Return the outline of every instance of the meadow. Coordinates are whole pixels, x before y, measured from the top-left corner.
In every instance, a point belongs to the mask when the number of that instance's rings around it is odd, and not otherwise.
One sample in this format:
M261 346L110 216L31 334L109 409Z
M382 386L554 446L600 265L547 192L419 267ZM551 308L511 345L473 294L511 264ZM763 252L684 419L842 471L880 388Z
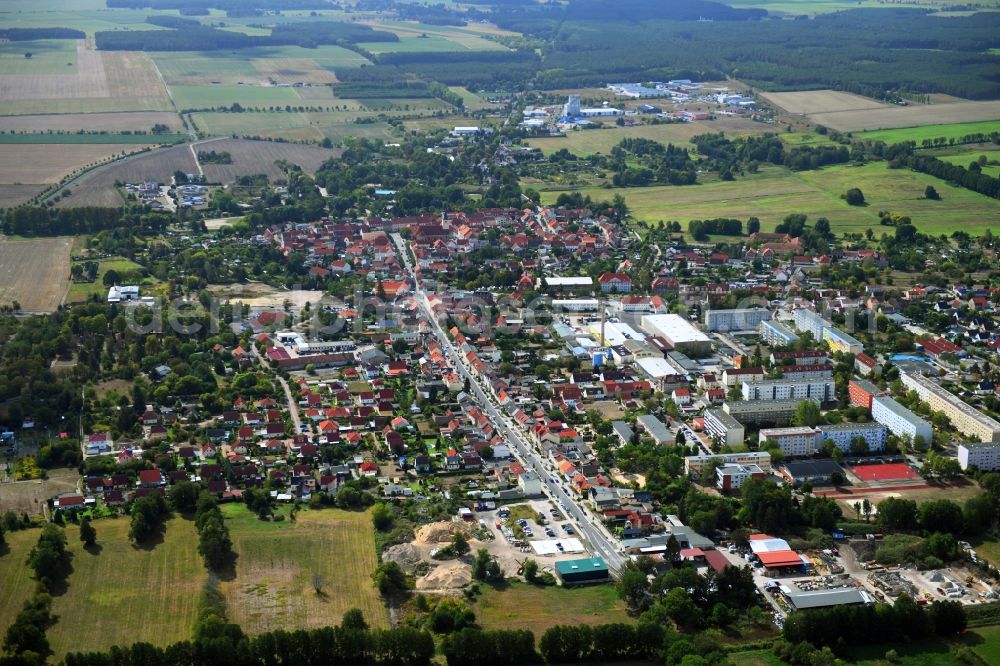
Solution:
M85 302L92 294L101 297L106 296L109 288L103 284L104 275L110 270L114 270L120 274L135 271L139 271L143 268L139 264L123 258L109 258L98 260L98 275L94 282L71 282L65 298L66 303L78 303Z
M877 211L887 210L910 216L917 228L926 233L949 234L958 228L973 234L994 228L1000 212L1000 201L953 186L927 175L905 170L889 170L883 162L859 166L838 165L815 171L792 172L782 167L763 168L759 174L741 177L734 181L713 181L688 187L661 186L642 188L584 188L579 191L598 200L610 200L615 193L623 194L634 218L647 223L676 220L686 227L688 220L730 217L744 219L754 215L761 220L762 230L771 231L789 213L804 213L812 220L825 215L829 220L834 233L861 233L871 227L877 235L890 230L880 227ZM839 196L852 187L861 187L869 204L861 207L848 206ZM940 202L923 199L926 185L933 185L941 196ZM542 193L543 203L553 202L560 192L549 190Z
M298 105L300 101L292 88L252 86L205 86L178 85L169 87L172 99L178 110L185 110L227 107L237 103L246 108L257 108L275 106Z
M195 618L197 598L207 575L197 549L197 533L192 521L180 518L168 519L162 542L143 547L132 546L127 537L129 518L94 521L99 547L89 551L83 549L74 526L67 528L69 547L74 556L66 594L56 597L53 610L59 621L47 634L58 657L70 651L104 649L112 645L143 641L163 645L190 637Z
M71 40L51 40L42 40L0 43L0 75L25 75L75 74L77 63L75 43ZM28 53L32 54L30 58L26 57Z
M992 120L990 121L928 125L917 127L868 131L856 134L856 136L867 139L880 140L890 144L905 141L915 141L919 147L923 140L940 138L951 139L957 139L970 134L996 132L1000 131L1000 120Z
M0 549L0 579L3 583L0 587L0 630L4 631L12 622L24 603L33 594L35 582L31 577L31 573L25 563L29 553L37 541L39 533L36 529L5 533L7 545L6 552Z
M388 617L370 576L377 564L371 519L367 513L336 510L302 511L297 513L294 521L262 522L242 505L225 505L223 509L237 555L236 577L221 586L228 603L230 619L240 624L247 633L254 634L279 628L315 628L339 623L345 611L359 607L372 627L387 627ZM315 574L322 578L322 594L315 593L312 583Z
M478 622L486 629L530 629L539 637L550 627L559 624L599 624L619 622L632 622L613 585L597 585L573 587L543 587L514 582L501 589L483 586L474 606Z
M166 83L170 85L207 85L216 82L222 85L235 85L240 82L249 83L265 82L271 76L282 82L292 82L296 80L325 83L334 81L333 69L345 67L358 67L369 62L363 56L339 46L325 45L310 49L292 46L245 49L235 52L161 52L151 54ZM286 80L282 72L289 69L302 73L297 77L287 77L295 80Z
M612 124L606 125L599 129L574 130L567 132L564 137L542 137L525 140L528 145L541 149L544 153L549 154L564 148L577 156L583 156L598 152L606 154L616 145L626 138L643 138L676 145L693 148L690 139L701 134L723 132L731 135L757 133L776 131L776 127L739 119L721 119L714 121L706 121L639 125L630 127L618 127Z
M1000 161L1000 149L982 149L978 147L973 147L968 150L955 154L947 155L938 155L938 158L947 162L965 167L969 166L970 162L976 161L980 156L985 155L989 162L994 162L994 164L981 165L981 173L1000 179L1000 164L995 163Z

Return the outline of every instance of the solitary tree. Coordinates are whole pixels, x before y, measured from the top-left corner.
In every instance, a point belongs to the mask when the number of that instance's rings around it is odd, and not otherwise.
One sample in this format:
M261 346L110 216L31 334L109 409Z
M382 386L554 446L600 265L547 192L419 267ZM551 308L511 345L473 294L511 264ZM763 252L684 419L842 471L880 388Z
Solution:
M80 539L83 544L88 547L94 546L96 542L96 531L88 518L82 518L80 522Z
M859 188L850 188L843 196L844 200L850 205L855 206L861 206L865 204L865 198L862 192Z
M924 198L932 200L940 200L940 195L932 185L927 185L924 192Z

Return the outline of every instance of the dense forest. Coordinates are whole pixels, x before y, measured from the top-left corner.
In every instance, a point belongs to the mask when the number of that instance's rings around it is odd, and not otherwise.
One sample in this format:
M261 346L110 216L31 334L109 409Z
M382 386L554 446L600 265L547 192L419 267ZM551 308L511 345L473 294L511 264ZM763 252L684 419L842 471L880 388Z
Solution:
M498 9L500 26L549 41L542 54L542 62L536 83L543 89L605 83L617 80L639 81L686 77L705 80L730 75L760 88L779 90L831 87L879 97L893 89L925 93L938 92L979 99L1000 97L1000 82L996 77L1000 57L989 53L1000 30L1000 14L988 13L943 19L921 10L893 9L850 10L801 20L759 20L748 30L744 21L729 20L699 21L652 19L634 23L619 16L642 2L600 3L590 12L574 2L571 18L555 19L556 10L545 12L504 7Z
M106 0L106 6L110 8L128 8L137 9L150 8L160 10L174 9L178 10L193 9L216 9L228 11L269 10L277 11L301 9L333 9L337 7L326 0Z
M398 36L393 33L375 30L369 26L333 21L298 22L276 25L270 35L251 35L219 29L203 25L192 19L168 16L151 16L146 22L175 30L126 31L101 31L94 34L97 47L102 50L171 51L206 50L228 50L291 45L312 48L322 45L333 45L350 46L358 42L390 42L399 41Z
M87 35L80 30L58 27L53 27L49 28L9 28L0 30L0 40L8 40L12 42L37 40L46 39L84 39Z

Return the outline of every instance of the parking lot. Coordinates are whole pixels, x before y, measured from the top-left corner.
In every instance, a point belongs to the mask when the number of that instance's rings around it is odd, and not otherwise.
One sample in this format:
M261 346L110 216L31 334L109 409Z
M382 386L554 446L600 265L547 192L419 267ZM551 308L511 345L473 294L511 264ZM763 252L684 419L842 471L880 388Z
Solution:
M496 509L488 511L477 511L476 516L484 528L495 538L488 549L493 554L503 559L520 562L527 558L535 559L545 569L549 569L557 561L586 557L590 555L586 545L582 542L574 521L568 518L566 512L555 502L547 500L531 500L526 502L498 505Z

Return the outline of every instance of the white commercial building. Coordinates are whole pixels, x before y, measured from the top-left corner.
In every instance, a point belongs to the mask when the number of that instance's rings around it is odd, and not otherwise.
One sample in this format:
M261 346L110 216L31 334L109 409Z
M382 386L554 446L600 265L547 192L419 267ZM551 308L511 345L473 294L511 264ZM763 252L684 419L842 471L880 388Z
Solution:
M552 276L543 278L545 286L556 288L576 288L593 287L593 279L588 276L576 276L562 277Z
M759 430L759 445L764 449L766 443L776 443L785 456L791 457L812 455L818 449L820 442L820 432L810 427L791 427L787 428L773 428Z
M993 443L973 442L975 443L959 444L957 457L963 471L972 466L981 471L1000 471L1000 444Z
M124 286L114 285L108 289L107 303L114 303L138 301L140 298L140 288L137 286Z
M707 353L711 347L711 341L709 337L678 314L653 314L641 316L640 327L650 335L661 336L675 348L686 353Z
M768 473L772 470L770 453L766 451L743 451L743 452L690 456L685 457L685 472L689 475L700 476L707 466L714 461L724 464L754 465Z
M743 400L793 400L814 399L820 402L829 402L835 399L835 387L833 379L799 380L774 379L759 381L745 381L742 385Z
M770 320L772 315L769 310L761 308L750 308L746 309L729 309L715 310L709 309L704 312L704 320L705 328L709 331L725 332L734 331L756 331L762 322Z
M884 425L894 434L899 437L908 437L913 440L920 436L926 444L930 444L932 440L932 429L930 423L921 418L889 396L875 396L872 400L871 412L873 419Z
M569 95L563 109L563 116L573 118L581 116L580 95Z

